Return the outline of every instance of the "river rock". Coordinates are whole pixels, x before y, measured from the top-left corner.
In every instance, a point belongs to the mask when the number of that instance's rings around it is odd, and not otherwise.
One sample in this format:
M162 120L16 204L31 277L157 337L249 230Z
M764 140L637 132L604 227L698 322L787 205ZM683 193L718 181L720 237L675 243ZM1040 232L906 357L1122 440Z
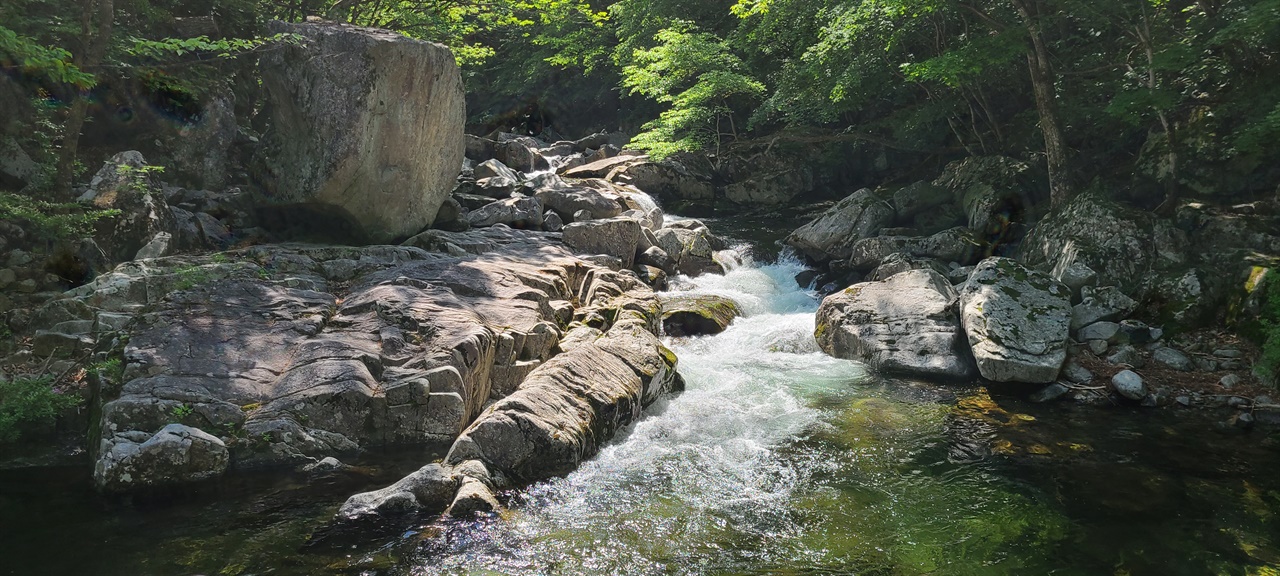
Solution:
M863 239L853 243L848 252L848 261L851 267L857 270L869 270L877 266L893 254L902 253L918 257L931 258L946 262L956 262L962 265L974 264L982 257L984 243L965 228L953 228L925 237L899 236L877 236Z
M492 177L498 177L505 178L513 182L517 182L522 179L519 173L495 159L488 159L477 165L473 170L473 176L477 181Z
M1152 360L1158 363L1180 371L1188 372L1194 370L1194 366L1190 359L1183 353L1171 347L1161 347L1152 352Z
M442 510L452 502L464 478L451 469L436 463L431 463L387 487L379 490L352 495L341 507L335 516L342 521L355 521L370 517L399 514L422 510Z
M632 219L623 217L581 222L575 222L564 227L563 232L564 243L576 251L586 254L604 254L621 259L623 268L631 268L634 264L636 253L642 235L640 223Z
M76 302L78 307L50 307L40 315L50 321L82 320L83 312L134 316L126 325L126 372L117 396L105 396L98 427L102 438L113 443L146 441L182 412L182 424L218 434L233 430L251 440L228 444L238 467L295 466L317 459L380 446L451 442L480 412L487 402L511 393L531 373L557 354L562 331L579 309L597 310L607 320L626 316L623 305L647 313L645 329L659 332L659 305L651 290L632 275L616 273L576 258L552 236L497 226L458 233L429 230L411 239L415 246L257 246L219 256L178 257L127 263L68 294L62 302ZM194 477L177 468L167 477ZM123 491L128 480L112 479Z
M152 435L141 433L124 433L104 436L99 457L94 470L94 480L99 488L108 492L117 492L141 488L183 484L217 477L225 471L229 463L229 451L222 440L199 429L174 423L163 427Z
M655 245L645 250L637 256L637 264L645 266L650 266L658 268L668 275L674 275L677 271L677 262L661 248Z
M891 224L894 217L893 207L883 198L869 189L861 189L851 194L827 210L820 216L790 234L785 242L813 260L820 261L849 258L851 245L861 239L876 235L880 229Z
M878 281L886 279L904 271L916 269L930 269L945 275L948 271L936 260L899 253L893 253L886 258L866 276L866 281Z
M680 389L683 385L676 372L676 358L645 328L647 313L623 310L626 317L616 322L601 338L557 355L531 373L513 394L493 404L456 440L446 457L446 463L457 464L471 459L483 462L490 471L515 481L530 482L565 474L596 452L604 441L639 416L641 409L668 391Z
M272 204L284 206L301 204L316 207L354 225L369 241L380 242L407 237L431 225L438 209L454 185L464 154L464 90L454 56L446 46L415 40L395 32L324 22L291 23L271 22L269 32L298 34L304 41L264 52L259 64L273 118L272 130L264 137L262 182L266 197Z
M1066 357L1066 344L1070 319L1069 289L1044 273L1028 269L1011 259L997 257L985 260L977 266L967 282L959 290L962 322L979 371L985 379L1000 382L1048 383L1055 380Z
M677 293L663 293L659 298L662 305L662 323L664 331L667 335L679 337L716 334L724 331L734 319L741 315L740 307L732 299L713 295L694 295Z
M481 179L475 181L475 191L481 195L489 198L498 199L510 198L519 186L518 180L502 176L495 176Z
M1114 342L1120 332L1120 325L1114 322L1096 322L1080 328L1077 334L1077 340L1082 341L1088 341L1099 340L1107 342Z
M936 271L924 269L902 272L883 281L858 284L825 298L817 311L815 337L823 351L832 356L863 361L874 369L887 373L948 378L964 378L972 375L973 367L965 353L957 310L957 295L951 284Z
M537 198L527 197L517 197L493 202L467 214L468 223L473 227L486 227L501 224L520 229L537 229L541 227L543 222L543 215L542 204Z
M1113 376L1111 380L1111 386L1119 395L1130 400L1136 401L1140 401L1147 396L1147 389L1142 377L1130 370L1122 370Z
M1086 286L1080 290L1082 301L1072 308L1071 329L1078 330L1085 326L1102 321L1112 321L1119 320L1134 310L1138 303L1113 286L1099 287Z
M618 199L593 188L583 187L571 187L569 188L544 188L537 191L534 196L544 205L560 214L562 218L570 218L577 212L581 210L589 211L593 217L601 219L614 217L622 214L624 208Z
M710 175L697 168L693 158L674 155L660 161L645 160L623 164L610 172L607 178L612 181L629 184L645 192L669 202L681 202L694 205L709 205L715 200L715 191Z
M139 152L129 151L117 154L107 161L91 180L88 191L79 199L91 203L98 209L121 211L118 216L101 219L95 223L94 240L111 263L130 261L160 234L166 234L171 239L178 230L177 222L166 201L156 176L148 170L148 163Z

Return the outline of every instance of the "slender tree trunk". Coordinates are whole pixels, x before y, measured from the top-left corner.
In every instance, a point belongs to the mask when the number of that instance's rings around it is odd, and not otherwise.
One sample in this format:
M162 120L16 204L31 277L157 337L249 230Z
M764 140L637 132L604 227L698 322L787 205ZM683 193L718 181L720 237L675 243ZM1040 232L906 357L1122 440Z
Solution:
M97 66L103 61L111 38L114 14L114 0L84 0L82 5L83 13L81 18L82 38L82 47L75 59L75 64L83 70ZM64 126L62 147L57 161L54 188L54 193L68 199L71 194L80 136L88 110L88 96L78 91L73 98ZM97 29L96 34L91 31L91 18L96 4L97 13Z
M1162 214L1170 214L1176 206L1179 197L1178 174L1178 160L1174 127L1167 113L1163 110L1157 107L1156 114L1166 137L1166 159L1168 166L1168 172L1165 184L1165 197L1162 202L1155 211ZM1141 26L1135 28L1136 34L1145 54L1147 62L1147 88L1153 92L1159 88L1159 79L1155 69L1154 46L1154 40L1151 27L1151 16L1143 3Z
M1055 80L1042 30L1037 19L1039 12L1034 0L1011 0L1026 28L1031 40L1031 46L1027 54L1029 70L1042 133L1044 139L1049 178L1051 206L1055 208L1061 207L1071 198L1073 191L1067 171L1068 153L1057 108Z

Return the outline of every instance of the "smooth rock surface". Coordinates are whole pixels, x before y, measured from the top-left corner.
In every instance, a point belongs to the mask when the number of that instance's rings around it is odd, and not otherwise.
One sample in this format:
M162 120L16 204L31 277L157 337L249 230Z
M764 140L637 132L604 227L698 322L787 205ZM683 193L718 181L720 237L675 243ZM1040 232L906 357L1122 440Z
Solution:
M832 356L862 361L874 369L885 373L947 378L964 378L973 375L973 366L966 353L957 310L957 295L949 281L936 271L924 269L902 272L883 281L858 284L825 298L817 311L815 336L823 351Z

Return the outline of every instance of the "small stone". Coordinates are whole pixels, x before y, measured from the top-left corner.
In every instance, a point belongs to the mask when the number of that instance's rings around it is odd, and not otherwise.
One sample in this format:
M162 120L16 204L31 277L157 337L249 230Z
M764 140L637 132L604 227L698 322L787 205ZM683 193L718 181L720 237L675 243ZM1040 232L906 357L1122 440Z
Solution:
M1155 394L1149 394L1142 398L1139 406L1152 408L1159 406L1159 396Z
M1236 396L1232 396L1226 402L1227 406L1231 407L1236 408L1247 406L1251 404L1250 400L1242 397Z
M1229 374L1222 377L1219 381L1219 385L1225 389L1229 390L1235 387L1241 382L1240 376L1233 374Z
M1103 321L1090 324L1079 329L1077 333L1077 339L1080 341L1099 340L1106 341L1112 341L1120 331L1120 327L1119 323Z
M1068 387L1060 383L1055 382L1047 386L1032 394L1029 398L1031 402L1042 403L1055 400L1067 394L1070 390Z
M1192 361L1197 370L1208 372L1213 372L1218 370L1218 361L1211 359L1197 356L1192 358Z
M1127 365L1137 368L1141 368L1145 366L1145 359L1139 351L1131 345L1120 346L1111 356L1107 358L1108 363L1119 365Z
M1140 321L1132 319L1127 319L1120 322L1120 333L1121 341L1127 342L1133 344L1144 344L1152 341L1151 330L1149 326Z
M1253 415L1249 412L1241 412L1228 419L1228 425L1236 429L1245 430L1252 428L1254 421Z
M1175 398L1175 402L1180 405L1186 407L1191 406L1191 398L1188 396L1182 395L1184 396L1178 396Z
M27 279L17 283L15 287L16 291L29 294L34 293L38 290L38 283L33 279Z
M576 211L573 215L573 222L579 222L588 221L594 219L593 214L589 211L584 209Z
M1105 340L1090 340L1088 343L1089 350L1095 355L1100 356L1108 351L1108 342Z
M1155 350L1152 355L1153 360L1176 370L1187 372L1191 371L1194 367L1191 361L1187 356L1175 349L1168 347L1163 347Z
M543 229L550 232L557 232L563 229L564 224L560 216L553 211L547 211L544 216L543 225Z
M1240 350L1234 349L1218 349L1213 351L1213 356L1226 359L1236 359L1240 358L1244 355Z
M1268 395L1260 395L1255 397L1253 402L1255 405L1260 404L1273 404L1273 399Z
M309 463L302 467L302 472L313 474L320 474L342 470L349 467L336 458L330 456L315 462Z
M1247 363L1239 360L1227 360L1219 363L1219 369L1228 371L1237 370L1247 370L1249 367Z
M1145 384L1142 378L1136 373L1130 370L1123 370L1112 377L1111 382L1113 389L1121 396L1128 399L1136 401L1140 401L1147 396L1147 392Z
M17 281L17 276L14 270L7 268L3 269L0 269L0 289L6 288Z
M1164 332L1163 328L1156 328L1154 327L1150 329L1150 336L1153 341L1158 341L1162 339Z
M1082 366L1078 363L1070 360L1064 367L1062 371L1062 376L1071 383L1082 384L1090 382L1093 378L1093 374L1087 369Z

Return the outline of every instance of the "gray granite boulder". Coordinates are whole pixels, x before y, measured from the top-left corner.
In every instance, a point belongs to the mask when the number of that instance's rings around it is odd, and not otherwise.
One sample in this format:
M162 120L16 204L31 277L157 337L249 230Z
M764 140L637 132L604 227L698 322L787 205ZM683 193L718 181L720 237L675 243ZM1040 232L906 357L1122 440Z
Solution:
M973 366L965 349L957 308L957 294L948 280L934 270L920 269L902 272L882 281L857 284L825 298L817 311L815 336L823 351L833 356L861 361L884 373L947 378L964 378L973 375Z
M463 163L465 110L462 80L453 53L443 45L416 40L395 32L326 22L289 23L271 22L269 32L298 34L304 41L264 52L260 64L272 118L272 130L264 136L260 177L266 202L276 206L308 205L350 223L371 242L383 242L412 235L428 227L452 189Z
M1044 273L1028 269L1014 260L999 257L986 259L977 266L966 283L960 287L961 319L980 374L986 379L999 382L1049 383L1055 380L1066 358L1066 348L1071 314L1069 289Z

